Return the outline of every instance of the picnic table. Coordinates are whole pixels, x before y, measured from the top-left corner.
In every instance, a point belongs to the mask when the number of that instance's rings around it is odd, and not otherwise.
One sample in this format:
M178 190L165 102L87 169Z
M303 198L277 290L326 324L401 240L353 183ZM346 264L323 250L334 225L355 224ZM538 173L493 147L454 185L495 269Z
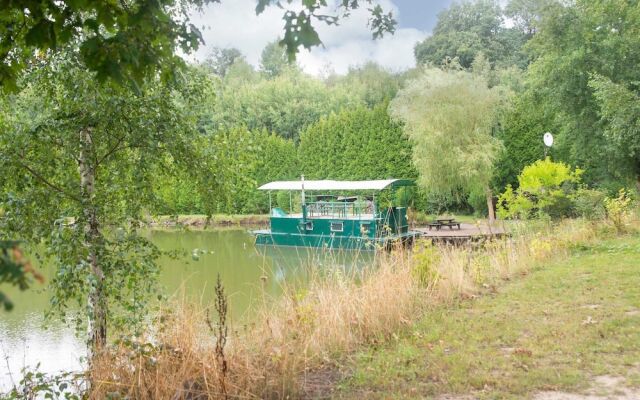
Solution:
M435 226L436 230L440 230L443 226L447 226L452 230L455 225L459 231L460 227L460 222L456 221L455 222L455 218L439 218L432 222L429 222L427 225L430 231Z

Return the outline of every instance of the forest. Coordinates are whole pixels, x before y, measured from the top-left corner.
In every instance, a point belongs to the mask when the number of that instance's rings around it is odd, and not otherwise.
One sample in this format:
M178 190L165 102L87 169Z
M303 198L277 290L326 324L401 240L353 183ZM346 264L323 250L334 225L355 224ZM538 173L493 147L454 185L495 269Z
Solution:
M382 268L351 280L330 275L328 285L318 284L270 308L259 335L248 334L230 357L238 368L228 375L224 348L227 335L225 291L219 276L215 288L217 325L201 315L179 324L212 330L216 348L202 361L197 350L192 360L216 367L216 393L221 398L242 386L257 398L287 398L299 394L296 377L310 365L319 370L334 354L384 342L426 312L415 307L415 299L425 294L438 305L471 298L504 282L574 250L573 241L587 248L603 231L595 225L608 220L607 235L626 235L640 185L640 2L629 0L483 0L454 2L439 14L432 33L414 46L415 67L395 72L371 61L352 66L345 75L328 69L319 75L309 75L296 61L297 52L323 43L313 24L336 24L361 4L369 8L369 27L375 38L393 34L396 21L373 0L339 2L340 15L321 15L325 0L300 1L300 9L284 9L282 37L265 46L256 67L236 48L215 47L200 62L186 62L180 55L192 53L203 42L200 33L189 21L187 7L201 7L217 1L160 0L156 2L132 1L134 8L109 2L45 1L25 8L12 3L0 15L0 303L5 313L16 306L4 292L9 285L26 292L46 281L30 261L56 266L46 283L50 296L47 318L63 321L87 333L88 393L103 399L115 386L94 385L100 376L142 382L127 359L129 349L139 355L148 350L130 337L143 338L152 301L165 301L158 284L160 258L178 256L155 245L143 232L149 221L162 216L268 214L270 200L256 188L269 181L307 179L361 180L407 178L418 184L404 200L413 211L431 217L454 214L501 220L539 230L472 250L440 249L428 243L400 256L382 256ZM169 370L180 364L161 347L149 346L161 355L139 368L158 378L157 360ZM330 322L322 295L328 293L351 324ZM149 377L130 398L172 398L173 386L157 397L143 391L161 385ZM282 5L279 1L257 0L256 13ZM187 316L190 307L178 308L186 313L158 319L160 325ZM297 354L311 352L313 357L286 359L287 345ZM184 345L181 333L171 337L177 349L197 344ZM544 146L544 133L553 134L554 146ZM106 351L114 336L123 347ZM381 320L372 323L366 315L378 311ZM275 197L276 205L287 205L290 199Z
M321 77L306 75L287 55L286 49L274 41L263 49L259 67L255 69L236 48L215 48L202 63L184 67L170 83L146 82L138 96L93 82L90 74L79 82L73 70L82 69L82 61L69 49L65 55L39 60L17 82L20 90L3 98L3 123L5 132L37 132L80 123L72 115L80 108L92 110L95 125L126 131L156 127L169 133L154 139L170 150L154 163L137 170L136 186L147 185L144 211L150 214L266 213L266 197L254 189L267 181L308 177L314 179L370 179L396 177L417 179L429 156L413 150L419 140L402 130L406 122L398 108L423 101L412 94L423 86L440 85L447 92L464 79L463 87L480 95L482 90L491 90L490 121L484 122L495 145L487 164L482 166L492 193L501 194L508 185L517 186L517 177L523 167L545 156L542 133L552 132L557 141L548 154L552 159L586 170L581 183L609 194L634 185L640 173L640 150L638 142L638 26L636 6L623 2L578 2L569 6L553 1L512 0L504 8L491 1L462 2L440 13L433 35L415 45L416 68L401 72L391 72L371 62L352 67L345 76L328 71ZM447 209L487 214L482 191L450 179L444 193L425 180L413 206L431 214ZM37 146L56 146L54 138L39 138L37 142L4 135L5 171L16 165L9 160L18 156L25 165L30 158L15 153L16 146L38 158ZM480 157L479 153L454 140L426 144L437 152L460 148L469 155L453 155L464 163L443 165L438 169L453 169L458 176L477 169L467 157ZM120 121L114 113L124 107L135 107L137 114ZM105 147L119 151L115 133L107 132ZM54 160L36 173L51 176L48 169L65 170ZM455 123L455 109L442 111L442 117ZM199 161L197 167L180 165L184 157ZM167 109L164 113L153 113L160 100ZM417 124L429 124L429 116L425 114ZM39 96L46 91L57 99ZM65 71L66 78L52 71ZM174 118L163 120L169 112Z
M423 99L409 97L412 90L452 77L468 77L468 90L485 90L472 85L484 85L495 93L489 136L497 140L490 165L485 166L493 193L502 193L507 185L518 186L517 177L524 167L545 156L542 133L551 132L557 141L548 154L552 159L586 170L581 184L612 194L622 187L633 187L640 173L640 155L638 145L638 24L636 7L626 2L579 2L568 7L552 1L512 1L503 8L490 0L455 5L440 14L432 36L415 45L416 69L394 73L372 63L355 66L344 77L327 72L322 78L306 75L293 63L289 63L284 49L275 42L264 48L259 68L253 68L236 49L217 49L203 64L190 67L184 79L209 91L197 103L194 132L210 159L217 160L214 175L220 176L215 196L201 191L196 180L167 166L172 173L163 175L157 184L157 204L149 211L163 214L266 213L266 198L254 189L267 181L298 178L302 174L313 179L370 179L396 177L418 178L423 155L411 151L417 141L403 132L403 118L392 111L402 103L419 102ZM424 185L413 206L431 214L446 209L487 214L486 201L463 183L445 193L438 193L432 185ZM457 148L455 141L430 144L440 151ZM444 165L438 168L473 169L467 158L464 165ZM455 110L443 111L442 119L455 120ZM444 90L452 89L456 83L449 82Z

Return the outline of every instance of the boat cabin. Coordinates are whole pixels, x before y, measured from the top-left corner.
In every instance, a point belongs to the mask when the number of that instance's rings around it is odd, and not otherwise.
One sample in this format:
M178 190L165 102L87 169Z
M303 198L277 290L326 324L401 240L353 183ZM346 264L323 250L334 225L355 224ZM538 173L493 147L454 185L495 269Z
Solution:
M386 247L397 241L412 241L419 234L409 230L406 207L394 205L379 207L375 196L385 190L392 193L397 188L413 185L413 181L398 179L360 181L343 181L327 180L305 181L304 177L299 181L276 181L264 185L258 188L269 192L270 214L270 229L254 231L257 245L268 245L371 249L381 246ZM272 194L276 190L299 194L300 207L295 212L291 199L289 213L278 207L272 207Z

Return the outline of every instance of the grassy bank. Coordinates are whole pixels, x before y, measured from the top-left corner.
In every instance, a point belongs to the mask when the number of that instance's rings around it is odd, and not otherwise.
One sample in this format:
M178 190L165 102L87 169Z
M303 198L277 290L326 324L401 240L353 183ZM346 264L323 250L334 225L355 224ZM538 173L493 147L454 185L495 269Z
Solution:
M342 273L318 274L304 290L291 289L281 299L261 302L252 325L228 328L216 322L216 312L184 304L171 305L150 334L144 351L133 351L129 345L111 349L92 371L95 381L93 397L101 398L110 393L141 399L169 399L178 394L264 398L311 397L340 387L336 394L348 398L365 393L388 397L397 392L412 396L442 393L461 393L489 388L497 393L521 393L537 386L520 382L520 376L513 376L514 384L496 385L500 378L492 372L498 366L516 360L519 369L532 371L521 380L538 383L533 377L547 374L549 369L526 361L540 351L524 335L521 344L517 339L518 331L508 317L509 311L525 313L531 307L522 297L517 304L508 298L495 306L503 312L503 326L490 319L484 320L482 307L498 299L495 294L515 280L526 286L523 276L535 271L567 269L575 254L586 255L592 249L616 244L615 233L609 226L585 221L567 221L558 225L513 225L513 237L472 248L435 247L426 242L418 244L411 252L400 250L380 256L376 267L349 274ZM537 299L541 305L530 316L531 336L543 331L550 318L540 311L555 313L573 306L562 303L560 296L550 304L545 297L550 293L531 291L526 299ZM575 342L560 326L549 331L545 337L550 344L565 337ZM431 374L424 372L424 359L431 359L431 351L441 353L441 363L428 364ZM563 284L551 275L547 280L557 295L563 292ZM490 358L475 378L468 376L486 356ZM484 348L499 343L493 351L512 357L504 361ZM576 384L577 380L567 378L554 380L549 385ZM627 247L637 245L637 235L624 238ZM464 310L477 303L481 307L467 315ZM602 321L601 316L594 311L592 320ZM438 339L451 334L451 342ZM417 389L410 382L424 382ZM576 319L585 317L580 313L574 313ZM464 340L469 340L469 355ZM599 304L595 298L587 304ZM483 334L491 339L486 343Z
M402 398L435 397L439 395L470 395L474 398L524 398L543 391L583 392L591 389L597 394L611 394L605 384L599 384L598 376L617 380L624 377L621 387L614 388L623 399L624 387L640 386L640 235L585 243L574 247L570 257L557 261L553 259L540 265L525 279L519 279L482 298L432 310L414 326L388 345L364 350L355 355L343 372L348 376L340 384L339 398ZM635 395L627 398L638 398L640 391L635 391Z
M211 216L200 214L183 214L174 216L164 216L150 217L147 223L152 227L213 227L220 226L224 227L229 226L247 226L266 225L269 221L268 214L215 214Z

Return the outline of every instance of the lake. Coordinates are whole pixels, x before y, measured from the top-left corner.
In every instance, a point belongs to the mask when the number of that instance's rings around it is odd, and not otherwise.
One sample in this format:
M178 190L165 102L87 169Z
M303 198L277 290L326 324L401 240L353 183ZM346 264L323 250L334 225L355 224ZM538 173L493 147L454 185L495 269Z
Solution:
M255 248L253 236L245 229L216 229L212 230L153 230L145 233L161 250L178 250L185 254L177 259L165 258L160 261L161 271L159 282L164 293L168 295L184 296L193 301L209 304L213 303L216 280L219 273L229 299L231 321L246 319L252 303L265 292L268 296L280 296L284 284L304 284L311 269L347 269L358 268L373 261L373 253L343 252L334 253L302 248ZM35 284L32 289L23 292L3 287L15 304L15 308L10 312L0 311L0 392L6 391L12 383L20 381L20 370L26 366L33 368L39 363L41 372L54 372L80 369L80 358L86 354L84 340L76 335L74 328L52 320L44 327L43 313L48 307L49 296L44 286ZM53 267L46 266L41 269L46 278L52 275Z

